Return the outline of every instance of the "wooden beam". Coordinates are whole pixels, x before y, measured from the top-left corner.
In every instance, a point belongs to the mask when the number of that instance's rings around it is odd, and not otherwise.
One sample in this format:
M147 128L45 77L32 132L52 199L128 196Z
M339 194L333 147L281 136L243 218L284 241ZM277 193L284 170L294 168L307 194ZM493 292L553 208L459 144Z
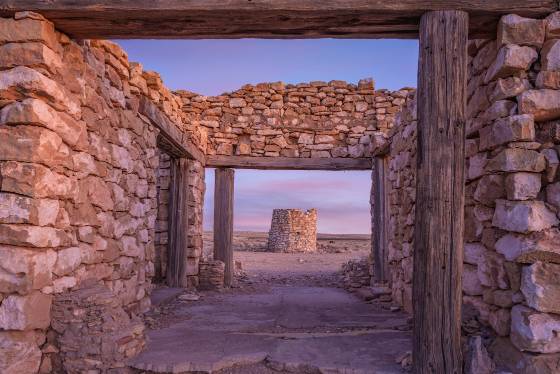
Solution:
M180 130L175 123L170 120L152 101L143 96L140 98L139 113L148 118L160 131L160 137L163 138L159 141L165 150L176 157L188 157L198 161L204 165L205 161L205 156L203 152L190 141L188 134Z
M372 244L374 263L374 281L381 283L389 281L388 254L388 222L389 218L388 211L388 202L387 179L386 175L387 169L387 157L375 157L372 173L372 178L371 197L373 205L372 210Z
M215 171L214 211L214 258L225 262L224 283L225 286L231 286L233 281L233 212L234 190L234 170L226 168L217 168Z
M557 0L327 0L157 0L45 0L0 0L0 16L11 16L16 11L30 10L38 12L55 22L57 28L75 38L119 38L126 39L149 38L287 38L417 38L419 21L422 14L428 11L455 9L471 13L471 37L482 37L495 36L496 24L501 15L512 13L532 17L543 17L559 9Z
M413 347L413 368L416 373L462 373L461 340L461 318L463 251L465 137L466 107L468 14L461 11L439 11L426 13L421 19L419 56L417 181L415 227L413 294L414 320Z
M166 282L169 287L186 287L186 269L188 238L187 232L188 220L188 211L187 195L188 189L188 164L189 160L185 158L171 158L171 180L169 192L169 217L168 248Z
M371 170L372 164L371 158L359 158L355 159L349 158L300 158L278 157L263 157L241 156L206 156L206 167L225 167L239 169L287 170Z

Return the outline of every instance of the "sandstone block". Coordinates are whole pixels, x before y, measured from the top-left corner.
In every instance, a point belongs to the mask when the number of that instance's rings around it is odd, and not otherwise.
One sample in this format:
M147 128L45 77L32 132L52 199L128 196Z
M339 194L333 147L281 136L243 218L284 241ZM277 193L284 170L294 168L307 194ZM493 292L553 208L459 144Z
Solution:
M55 31L53 23L43 20L39 20L28 18L17 20L9 18L2 18L0 21L0 39L5 43L20 43L34 41L41 42L45 44L55 51L59 49L59 45Z
M507 289L509 286L504 264L504 259L496 253L487 250L484 254L483 260L478 265L477 270L477 274L481 284L487 287L494 288Z
M535 81L536 88L540 88L558 90L560 89L560 71L556 71L552 72L550 71L540 71L537 76L536 83Z
M559 222L554 213L549 210L542 201L519 201L497 200L492 225L501 229L521 233L526 233L534 231L540 231L549 228L558 224Z
M547 89L541 89L539 90L531 90L523 92L522 94L518 96L519 110L520 114L532 114L537 122L547 121L560 118L560 91Z
M517 349L511 342L510 338L496 338L489 349L497 366L508 370L512 373L533 374L556 374L558 370L558 363L560 359L560 354L537 354L522 352Z
M3 140L0 143L0 160L28 162L45 164L51 166L58 166L62 165L71 168L71 150L63 143L61 138L54 132L43 128L32 126L0 126L0 138Z
M486 152L482 152L476 154L468 159L468 163L467 178L469 180L473 180L483 175L488 162L487 154Z
M483 245L476 243L465 243L464 248L464 262L468 264L474 265L478 265L484 258L485 253L486 249Z
M525 45L540 48L544 42L545 36L545 22L541 20L526 18L514 14L510 14L502 17L499 22L498 27L498 35L497 39L498 45L511 44Z
M507 336L510 334L511 318L511 314L509 309L499 308L499 309L491 311L489 315L489 323L498 336Z
M62 249L57 252L57 257L55 265L53 271L56 275L61 276L68 274L75 270L80 264L82 259L81 257L82 251L79 247L70 247L68 248Z
M560 39L553 39L546 42L541 52L541 58L542 70L547 71L560 71Z
M512 320L511 331L511 338L512 342L519 350L540 353L555 353L560 351L560 316L538 312L530 308L521 305L517 305L512 308L511 316Z
M46 329L50 324L50 311L52 300L52 296L36 291L31 294L26 296L21 296L11 295L5 298L0 306L0 329L11 330L21 330Z
M239 108L246 107L247 105L246 101L242 98L231 98L229 102L230 107L233 108Z
M41 43L9 43L0 46L0 65L4 68L10 68L18 66L23 66L46 69L52 73L56 73L57 69L61 68L62 64L60 56L47 46Z
M560 182L556 182L556 183L549 184L546 188L546 200L547 202L555 207L560 210Z
M0 192L0 223L7 223L11 224L24 223L41 226L54 225L57 219L59 211L59 201L46 199L34 199L13 194Z
M541 262L536 262L530 266L525 266L522 271L522 278L521 289L529 306L541 312L547 312L560 314L560 264L549 264Z
M56 252L51 250L42 251L30 250L16 247L0 246L0 277L0 292L9 294L16 292L20 294L25 294L32 290L38 290L50 284L52 280L52 272L56 259Z
M37 373L40 367L42 354L38 346L38 338L37 333L30 331L25 332L15 331L0 331L0 372L4 374L14 374ZM0 22L0 31L3 28Z
M537 173L517 172L519 173L508 174L505 180L505 186L508 200L524 200L535 199L540 191L541 187L541 175Z
M62 197L66 198L75 196L76 184L69 178L63 175L56 173L41 165L35 164L21 163L13 161L9 161L0 163L0 174L2 175L1 188L4 191L16 193L22 195L40 198L51 197Z
M546 166L546 164L544 156L536 151L516 148L507 148L501 152L487 163L486 170L492 172L515 172L519 171L530 172L540 172L544 170Z
M27 246L41 248L50 247L69 246L72 242L72 237L64 231L50 227L43 227L18 224L20 225L0 224L0 243L4 244L20 246Z
M508 77L510 78L499 79L489 85L487 89L490 102L494 102L514 97L531 88L531 86L528 80L517 77Z
M33 99L27 99L21 102L16 102L5 107L0 112L0 123L12 125L22 124L43 126L53 131L65 141L69 146L73 147L78 146L79 149L85 149L87 141L87 133L85 123L78 122L68 115L57 111L41 100Z
M80 111L80 105L78 101L70 97L59 84L40 73L28 67L19 66L12 69L0 72L0 98L11 100L19 99L30 96L35 98L42 99L47 98L56 110L66 111L75 117Z
M488 83L496 79L508 77L527 71L538 58L538 54L532 47L520 46L512 44L507 44L500 48L495 61L488 70L484 78L484 83Z
M499 119L492 125L479 130L480 138L480 150L490 150L495 148L500 145L516 141L533 141L535 138L535 130L533 117L530 115L517 115L515 116Z
M545 175L547 182L553 182L556 178L558 167L560 163L557 152L551 148L543 149L540 153L544 155L546 162L546 166Z
M474 199L479 202L488 206L494 206L496 200L505 197L505 192L504 179L502 175L490 174L482 177L479 181L476 189L474 195Z
M463 269L462 282L462 289L465 294L473 296L482 295L484 290L478 276L477 271L477 267L469 264L465 264Z
M495 365L483 344L480 336L474 336L469 339L468 346L468 350L467 354L465 358L465 374L494 374Z
M555 12L548 16L545 21L546 27L546 38L549 39L559 39L560 37L560 12Z

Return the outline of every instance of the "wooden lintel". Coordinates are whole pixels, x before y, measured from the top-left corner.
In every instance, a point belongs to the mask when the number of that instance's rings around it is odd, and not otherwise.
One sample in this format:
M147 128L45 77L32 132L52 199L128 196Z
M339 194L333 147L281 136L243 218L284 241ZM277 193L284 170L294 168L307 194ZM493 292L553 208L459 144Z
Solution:
M205 156L188 138L188 134L180 131L174 123L151 101L142 95L139 107L139 113L148 118L160 131L160 135L164 140L167 146L169 152L178 157L188 157L205 164Z
M465 11L470 14L471 38L495 36L496 24L502 15L512 13L530 17L543 17L559 9L557 0L361 0L180 0L79 0L0 0L0 16L11 16L17 11L34 11L42 14L53 21L57 28L73 37L82 39L109 38L117 39L164 38L198 39L209 38L417 38L420 18L425 12L452 9Z
M275 170L330 170L334 171L341 170L371 170L372 166L372 158L302 158L280 157L263 157L241 156L206 156L206 167L224 167L238 169L252 169Z

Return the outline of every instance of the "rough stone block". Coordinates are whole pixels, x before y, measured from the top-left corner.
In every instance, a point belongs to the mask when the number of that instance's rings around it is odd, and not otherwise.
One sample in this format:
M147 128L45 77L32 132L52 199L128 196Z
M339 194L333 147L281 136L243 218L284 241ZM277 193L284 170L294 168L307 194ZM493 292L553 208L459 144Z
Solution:
M536 88L540 88L558 90L560 89L560 71L556 71L552 72L550 71L540 71L537 76L536 83L535 81Z
M37 373L40 367L42 354L38 346L40 341L39 334L33 331L22 332L18 331L0 331L0 372L4 374L14 374ZM3 28L0 22L0 30Z
M512 342L519 350L540 353L555 353L560 352L560 316L544 313L540 313L530 308L521 305L517 305L512 308L511 316L512 320L511 331L511 338Z
M546 42L541 52L541 58L542 70L549 71L560 71L560 39L553 39Z
M478 276L477 271L477 267L469 264L465 264L463 269L462 282L462 289L465 294L473 296L482 295L484 290Z
M523 79L519 77L508 77L510 78L499 79L489 85L487 89L490 102L494 102L514 97L531 88L532 87L527 79Z
M560 39L560 12L555 12L550 15L545 19L546 29L546 38L549 39Z
M70 116L62 112L57 111L41 100L35 99L27 99L20 102L15 102L3 108L0 112L0 124L19 125L17 124L36 125L45 127L57 133L69 146L73 147L78 146L79 149L86 150L87 140L87 133L85 123L76 121Z
M27 97L32 97L40 99L47 98L56 110L67 111L72 115L77 115L80 111L80 103L75 99L70 97L59 84L37 71L27 67L19 66L12 69L0 72L0 98L11 100L15 100Z
M547 89L541 89L539 90L530 90L525 92L518 96L519 110L520 114L533 114L535 121L542 122L560 118L560 91Z
M481 284L487 287L494 288L507 289L509 285L508 283L507 274L505 270L503 257L496 253L486 250L482 261L478 264L477 273Z
M484 259L484 255L487 249L482 245L477 243L465 243L464 248L464 262L473 265L477 265Z
M536 262L530 266L525 266L522 271L522 278L521 289L529 306L541 312L560 314L560 264L549 264L541 262Z
M467 354L465 358L465 374L490 374L494 373L495 365L488 353L484 345L480 336L474 336L469 339L468 345L468 349Z
M507 234L502 237L496 242L495 247L497 252L503 254L508 261L513 261L521 263L533 263L537 261L560 263L560 247L557 245L560 240L560 232L555 228L552 229L534 233L530 235Z
M546 32L545 31L545 22L541 20L526 18L513 14L502 16L498 24L498 34L497 39L498 45L511 44L525 45L540 48L544 41Z
M502 46L499 51L496 60L488 70L485 76L484 81L486 84L496 79L508 77L527 71L538 58L538 54L532 47L520 46L512 44Z
M50 166L61 166L72 167L71 157L71 150L63 143L61 138L54 132L40 127L32 126L4 126L0 125L0 139L3 139L0 143L0 160L27 162L44 164Z
M496 207L492 223L493 226L509 231L521 233L526 233L534 231L541 231L556 225L559 223L556 215L549 210L542 201L519 201L497 200Z
M474 199L479 202L485 205L490 206L494 206L496 200L505 197L505 192L504 179L502 175L494 174L490 174L482 177L479 181L476 189L474 195Z
M3 244L21 246L36 247L40 248L66 246L71 245L73 240L71 236L63 230L57 229L50 227L44 227L25 225L21 224L17 225L5 224L0 224L0 243Z
M489 349L497 366L507 370L512 373L527 374L557 374L560 360L560 354L537 354L521 352L512 344L510 338L502 338L495 339Z
M546 164L544 156L536 151L516 148L506 148L488 162L485 169L491 172L534 172L538 173L544 171Z
M551 148L543 149L540 153L544 155L546 162L545 178L549 182L553 182L556 178L558 167L560 163L557 152Z
M533 117L530 115L517 115L515 116L499 119L492 125L482 129L479 131L480 137L480 150L490 150L496 148L497 146L511 142L520 141L533 141L535 138L535 130Z
M32 290L37 290L49 285L52 281L52 271L57 257L56 252L51 250L42 251L30 250L17 247L0 246L0 292L8 294L13 293L25 294Z
M520 173L516 173L508 174L505 180L505 186L508 200L524 200L535 199L540 191L541 187L541 175L537 173L518 172Z
M82 259L81 255L83 251L78 247L70 247L68 248L62 249L57 252L57 259L53 271L56 275L61 276L66 275L70 273L76 269L80 264Z
M52 302L52 296L44 294L38 291L36 291L26 296L11 295L5 298L0 306L0 329L11 330L21 330L46 329L50 324L50 310Z
M489 317L489 323L492 328L498 336L507 336L510 334L511 318L511 314L509 309L499 308L499 309L491 311Z
M58 200L42 199L34 199L9 193L0 192L0 223L16 224L21 223L43 226L53 225L56 223L59 212L60 205Z

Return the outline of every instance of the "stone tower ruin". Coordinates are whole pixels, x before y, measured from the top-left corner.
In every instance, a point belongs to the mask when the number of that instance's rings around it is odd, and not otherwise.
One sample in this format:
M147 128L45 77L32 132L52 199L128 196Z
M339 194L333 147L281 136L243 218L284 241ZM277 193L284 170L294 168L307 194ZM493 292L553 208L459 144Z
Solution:
M268 241L268 250L272 252L314 252L317 248L317 210L315 209L304 211L297 209L274 209L273 212Z

